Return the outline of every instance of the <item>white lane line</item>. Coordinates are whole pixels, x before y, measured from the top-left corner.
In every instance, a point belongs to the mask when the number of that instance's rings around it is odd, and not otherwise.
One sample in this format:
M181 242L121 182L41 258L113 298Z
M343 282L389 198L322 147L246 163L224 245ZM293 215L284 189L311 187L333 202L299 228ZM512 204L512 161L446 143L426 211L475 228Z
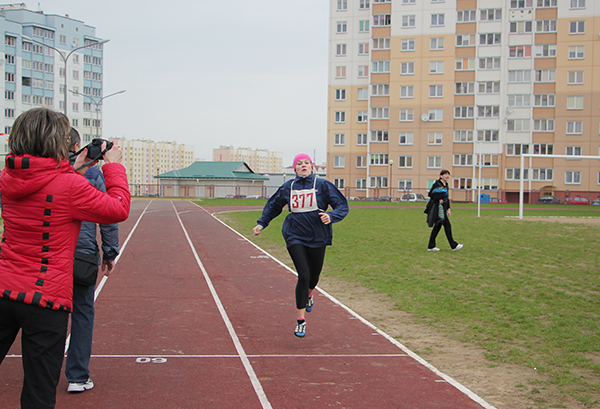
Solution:
M205 268L198 255L172 200L171 203L176 214L182 229L196 260L198 265L202 271L204 277L219 311L226 326L245 369L248 375L256 393L264 409L271 409L272 407L252 366L247 356L219 297Z
M143 216L145 215L148 208L152 202L152 199L145 208L139 217L122 246L119 250L119 255L115 258L114 263L115 267L124 251L127 245L133 234L140 222ZM100 283L97 287L94 294L94 301L96 301L106 282L109 276L104 275ZM66 339L64 352L66 355L70 344L70 333Z
M447 382L452 385L466 395L472 400L479 404L486 409L497 409L482 398L460 383L439 370L398 341L362 317L345 305L322 289L317 286L316 289L337 305L343 308L352 315L384 337L390 342L399 348L412 358L442 378ZM210 214L213 218L236 234L241 237L260 251L268 256L276 262L295 275L298 275L295 271L280 261L225 223L217 218L214 214ZM200 206L196 205L202 209L208 213L208 211Z
M246 356L249 358L331 358L355 358L408 357L408 354L304 354L306 355L298 354L252 354ZM177 358L185 358L189 359L194 358L234 358L239 359L239 355L220 355L216 354L186 355L159 355L151 354L147 355L141 354L135 355L127 354L123 355L115 354L93 354L90 358L127 358L127 359L144 357L145 358L166 358L170 359ZM7 355L6 358L22 358L22 355L16 355Z

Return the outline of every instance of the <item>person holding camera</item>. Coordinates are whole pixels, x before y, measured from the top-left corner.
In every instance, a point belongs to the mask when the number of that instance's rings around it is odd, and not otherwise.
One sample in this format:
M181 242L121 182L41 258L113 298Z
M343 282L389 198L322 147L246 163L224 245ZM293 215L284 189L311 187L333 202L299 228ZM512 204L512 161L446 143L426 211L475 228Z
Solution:
M108 276L114 267L114 261L119 253L118 223L100 225L100 231L102 242L102 262L96 239L97 235L96 223L83 221L76 246L73 265L73 311L71 315L71 324L70 339L65 368L65 374L69 383L67 391L71 393L85 391L93 388L95 383L90 379L89 364L91 355L95 312L94 304L95 287L100 264L103 273ZM102 191L106 193L105 182L102 173L97 167L91 166L84 174L89 183ZM70 136L70 147L71 155L80 150L80 137L78 131L71 127Z
M0 188L3 204L3 216L5 228L0 245L0 364L11 347L19 331L21 331L23 371L24 375L20 406L25 409L40 409L55 408L56 388L60 377L69 315L72 311L73 269L73 258L82 220L104 224L118 223L127 219L130 208L130 196L125 168L121 165L122 151L116 144L104 154L103 170L107 192L103 192L91 185L85 177L75 172L69 161L69 134L71 127L67 116L46 108L34 108L21 114L14 122L8 144L10 151L6 158L6 166L0 175ZM79 166L86 161L85 154L77 157L75 165ZM5 405L14 406L7 401Z

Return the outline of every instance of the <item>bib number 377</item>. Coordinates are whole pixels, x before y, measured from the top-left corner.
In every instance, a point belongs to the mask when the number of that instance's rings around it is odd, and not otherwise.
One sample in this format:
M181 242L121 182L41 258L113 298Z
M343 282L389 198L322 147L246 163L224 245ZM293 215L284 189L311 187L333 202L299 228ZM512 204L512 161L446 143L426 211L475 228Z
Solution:
M295 194L297 193L292 194L291 208L296 209L312 208L314 204L314 192L309 192L307 193L303 193Z

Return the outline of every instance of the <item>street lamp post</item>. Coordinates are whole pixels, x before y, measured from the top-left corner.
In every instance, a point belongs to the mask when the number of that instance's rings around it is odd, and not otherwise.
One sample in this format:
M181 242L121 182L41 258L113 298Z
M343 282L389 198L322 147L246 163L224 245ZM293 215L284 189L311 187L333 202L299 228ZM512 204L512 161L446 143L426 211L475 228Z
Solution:
M89 98L95 106L96 114L96 138L100 137L99 136L99 119L98 115L100 103L105 99L115 95L121 94L125 92L126 92L126 90L122 90L105 96L98 99L95 98L88 95L82 94L77 91L72 90L68 90L75 95L78 95Z
M393 201L392 190L393 189L392 184L392 174L394 161L390 159L389 161L390 171L389 183L390 191L390 200Z
M67 115L67 62L70 56L76 51L81 49L90 47L106 43L111 40L108 39L102 40L98 42L92 43L82 46L75 48L69 52L66 57L64 52L54 47L41 42L24 35L20 36L27 41L33 42L52 49L56 51L61 57L64 62L65 77L64 78L64 114Z

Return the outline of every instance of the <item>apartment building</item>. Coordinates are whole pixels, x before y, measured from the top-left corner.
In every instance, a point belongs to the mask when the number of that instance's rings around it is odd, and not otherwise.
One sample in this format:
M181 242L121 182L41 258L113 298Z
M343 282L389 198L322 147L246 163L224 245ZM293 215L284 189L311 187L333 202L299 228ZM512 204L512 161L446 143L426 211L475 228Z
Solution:
M280 152L274 152L264 149L236 148L233 146L221 146L218 148L213 149L213 161L241 161L247 163L254 172L263 174L278 173L283 173L283 168L282 162L283 160L283 154Z
M156 142L149 140L130 140L123 138L109 138L116 141L123 148L123 164L126 168L128 180L130 185L151 185L157 183L155 177L160 174L175 170L183 169L191 165L194 161L195 151L195 147L190 145L178 144L174 142Z
M73 127L79 130L84 142L89 142L96 133L102 134L102 117L101 104L97 113L94 101L99 102L103 92L103 51L101 41L95 34L95 28L73 18L29 10L24 3L0 5L0 30L4 35L4 40L1 44L4 62L0 68L3 72L4 81L0 83L4 97L0 101L3 108L0 112L0 132L10 134L14 120L21 113L35 107L47 107L67 114ZM59 52L68 57L66 66ZM65 108L65 82L67 91L66 104Z
M328 128L328 178L350 196L369 197L383 195L399 196L401 192L413 190L425 193L443 168L452 172L453 199L458 200L476 200L477 187L496 197L515 202L522 175L527 190L541 193L578 191L597 196L600 189L600 160L576 158L600 154L600 2L594 0L330 0ZM526 160L523 176L520 167L520 153L546 155ZM556 158L549 155L571 155L569 159Z

